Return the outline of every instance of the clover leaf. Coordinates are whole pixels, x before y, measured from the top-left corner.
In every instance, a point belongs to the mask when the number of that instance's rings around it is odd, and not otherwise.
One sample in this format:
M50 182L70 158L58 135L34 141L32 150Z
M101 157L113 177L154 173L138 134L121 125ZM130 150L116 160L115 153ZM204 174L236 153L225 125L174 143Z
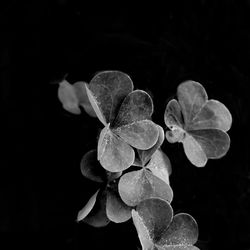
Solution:
M229 111L224 104L216 100L210 99L210 101L204 88L200 83L192 81L186 81L179 85L177 91L178 102L176 99L172 99L167 105L164 116L165 123L170 130L166 132L166 138L170 143L182 142L184 147L185 154L192 164L198 167L202 167L206 165L208 159L218 159L224 156L230 148L230 138L226 132L230 129L232 122L232 117Z
M144 91L140 90L133 90L133 85L132 81L128 75L119 71L103 71L95 75L88 86L85 85L88 97L92 106L95 111L98 118L103 123L104 127L100 134L98 142L98 159L103 167L107 170L113 172L117 172L122 171L128 168L133 164L135 156L134 148L145 150L151 148L157 141L159 132L156 124L151 121L151 116L153 112L153 105L151 97Z
M168 201L171 202L173 197L173 192L169 184L169 176L171 172L171 167L170 162L168 158L159 148L163 141L162 136L164 139L164 133L162 128L158 126L159 132L160 130L158 140L154 146L150 149L144 151L142 150L138 150L138 156L134 163L142 169L139 170L131 171L125 174L121 177L118 185L118 189L121 199L129 206L135 206L141 201L148 198L155 197L159 197Z
M173 210L170 204L162 199L156 198L152 198L141 201L137 206L135 210L132 210L132 218L138 234L143 250L152 250L156 249L163 250L197 250L197 247L193 246L198 239L198 228L197 224L195 220L191 215L184 213L180 213L173 216Z
M86 112L87 113L92 117L96 117L96 115L91 105L87 95L85 85L87 83L80 81L73 83L75 84L71 84L66 80L65 79L60 82L59 83L58 93L58 97L62 104L64 109L71 113L76 114L80 114L81 112L79 106L82 106Z
M102 184L102 187L96 191L96 193L92 196L84 207L78 212L77 221L83 221L86 223L96 227L102 227L107 225L111 221L116 223L120 223L126 221L131 218L131 208L126 205L120 198L117 190L117 186L116 179L120 177L122 173L120 172L112 173L105 170L100 164L97 159L97 154L96 150L91 150L84 155L81 161L81 171L83 176L91 180Z

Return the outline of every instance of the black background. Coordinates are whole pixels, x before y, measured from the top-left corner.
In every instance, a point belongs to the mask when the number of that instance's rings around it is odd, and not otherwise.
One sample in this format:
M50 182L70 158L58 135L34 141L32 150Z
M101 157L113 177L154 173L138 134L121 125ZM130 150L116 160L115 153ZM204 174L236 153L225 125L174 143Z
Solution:
M138 7L125 2L118 2L114 5L96 3L88 7L84 1L18 1L10 0L7 4L0 3L0 40L1 124L0 191L0 230L10 246L15 240L33 246L34 250L40 246L49 247L53 245L58 249L136 249L140 245L134 228L131 221L118 225L112 223L100 230L75 222L77 213L85 203L98 186L84 179L81 175L79 167L80 159L85 152L96 147L98 133L102 127L101 123L83 112L80 116L73 115L64 111L57 97L58 85L50 83L60 80L66 73L71 83L79 80L90 81L96 71L111 69L122 71L130 75L136 88L146 90L152 95L155 107L153 120L165 128L163 114L168 100L175 96L177 86L184 80L191 79L202 83L207 91L209 98L220 100L229 108L233 117L233 124L229 134L231 138L231 148L227 155L219 160L209 160L205 168L200 169L191 165L184 154L182 144L170 144L165 141L162 147L172 161L173 173L170 179L174 193L173 207L175 212L187 212L195 217L199 225L200 233L197 245L202 249L233 249L250 250L250 178L248 140L249 97L248 93L250 52L250 1L223 0L219 1L198 0L194 1L165 1L165 6L152 5L144 3Z

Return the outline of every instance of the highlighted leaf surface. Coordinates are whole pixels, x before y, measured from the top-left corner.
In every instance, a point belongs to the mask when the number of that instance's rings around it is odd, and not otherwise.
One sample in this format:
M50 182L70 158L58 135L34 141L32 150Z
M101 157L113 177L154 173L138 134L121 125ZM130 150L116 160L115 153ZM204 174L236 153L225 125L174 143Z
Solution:
M230 138L226 132L230 129L232 122L232 118L230 112L221 102L214 100L208 100L206 92L202 85L193 81L187 81L179 85L177 92L178 100L171 100L167 105L164 116L165 123L171 131L166 131L166 137L169 142L182 142L184 146L184 150L191 163L198 167L204 167L208 159L218 159L225 155L229 149L230 145ZM184 117L183 121L179 111Z
M122 126L113 131L118 135L126 142L132 146L138 149L148 149L152 147L156 142L158 138L159 131L156 124L149 120L142 120L126 125Z
M191 215L184 213L180 213L176 215L175 215L172 220L170 225L164 232L161 236L161 240L156 243L159 245L169 245L173 246L178 245L192 245L196 243L198 239L198 226L195 220Z
M153 103L151 98L148 93L142 90L135 90L126 96L121 106L118 114L116 118L114 123L114 127L119 127L121 126L130 124L135 122L138 121L150 119L151 116L153 112Z
M171 203L173 196L173 192L170 186L164 181L156 176L146 169L142 169L138 171L132 171L125 174L121 177L118 186L119 193L123 201L129 206L135 206L139 204L142 200L154 197L159 197Z
M198 227L196 222L193 217L187 214L183 213L178 214L173 217L173 211L169 203L161 199L157 198L153 198L147 199L139 203L135 210L132 211L132 217L137 230L140 241L142 245L145 250L153 249L157 249L161 250L165 249L182 250L193 250L198 249L192 245L195 244L198 239Z
M150 161L146 166L146 168L150 169L153 174L162 180L169 185L169 176L171 173L171 164L169 159L165 153L160 150L157 150L153 155Z
M124 170L128 168L133 164L135 155L133 148L129 145L122 139L120 138L116 135L107 127L105 127L102 131L99 138L98 143L98 159L103 167L107 170L111 172L119 172Z
M101 115L96 114L104 125L108 123L112 123L114 119L118 112L120 106L123 100L133 89L133 85L132 81L128 75L122 72L118 71L103 71L96 74L90 82L88 87L90 92L93 97L91 103L96 112L101 112ZM100 117L101 116L104 118L100 119Z

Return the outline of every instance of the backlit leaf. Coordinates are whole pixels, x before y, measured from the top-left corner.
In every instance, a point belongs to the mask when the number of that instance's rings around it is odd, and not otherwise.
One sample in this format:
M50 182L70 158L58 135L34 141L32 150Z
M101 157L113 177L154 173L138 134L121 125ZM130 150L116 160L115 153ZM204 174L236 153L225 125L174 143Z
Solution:
M126 74L122 72L118 71L103 71L96 74L92 79L89 85L89 89L94 97L99 108L102 112L104 119L106 123L112 123L114 119L117 114L121 104L123 100L133 89L133 83L130 77Z
M81 111L78 105L79 105L78 99L74 88L70 83L65 80L63 80L63 81L59 83L58 93L58 97L62 104L64 109L71 113L76 114L80 114L81 112Z
M109 189L107 193L107 200L106 209L107 217L112 221L116 223L121 223L126 221L130 219L131 217L131 208L124 203L121 199L118 193L114 192L113 190Z
M150 119L151 116L153 112L153 103L151 98L148 93L142 90L135 90L126 96L121 106L118 114L115 120L113 128L114 127L118 127L136 122L137 121L146 120Z
M96 202L96 199L98 194L100 190L98 189L95 194L91 197L87 203L78 213L77 220L78 222L84 219L90 212L93 208Z
M133 164L135 155L133 148L129 145L123 140L116 135L107 127L102 130L98 142L98 158L102 166L107 170L111 172L119 172L124 170L128 168Z
M132 216L133 222L136 228L139 239L142 246L142 250L149 250L154 249L154 245L152 240L150 237L149 231L145 225L142 219L137 211L133 209L132 212Z
M92 106L88 98L86 91L85 84L87 83L80 81L73 83L73 85L78 101L79 105L81 105L88 114L93 117L96 117L96 114L92 107Z
M156 197L161 198L171 203L173 196L173 192L170 186L165 182L161 179L156 176L146 169L140 169L142 170L128 172L121 177L118 186L119 193L123 201L129 206L136 206L140 202L145 199Z
M206 102L208 97L204 88L200 83L193 81L186 81L179 85L177 89L177 95L182 111L184 118L185 124L186 124L190 123L193 119L199 112L203 106Z
M226 132L230 129L232 122L232 118L231 114L224 104L218 101L212 99L207 101L207 102L193 120L191 124L188 125L189 128L193 130L210 129L219 129Z
M164 200L157 198L152 198L150 199L146 199L142 201L137 205L136 210L138 214L142 220L143 223L146 227L149 233L150 238L152 239L154 243L158 242L161 238L163 234L170 224L172 220L173 216L173 210L169 203Z
M157 142L150 148L146 150L137 150L139 158L140 158L139 161L141 162L141 166L145 166L146 164L150 159L153 154L159 149L162 144L164 140L164 131L162 127L158 125L157 124L158 132L159 130Z
M157 141L159 133L159 131L156 124L149 120L143 120L119 127L113 131L118 135L126 142L132 146L138 149L148 149L152 147Z
M106 171L104 169L100 164L97 159L97 152L96 150L92 150L88 152L83 156L83 157L80 164L81 170L81 174L82 172L83 176L93 181L99 182L100 183L104 183L102 182L106 181L107 177Z
M169 159L165 153L158 149L153 155L150 161L147 165L146 167L151 170L152 173L159 178L169 185L169 176L171 173L171 164Z
M157 243L159 245L165 246L166 245L176 246L181 245L193 245L197 242L198 238L198 226L195 220L191 215L184 213L180 213L176 215L175 215L172 220L170 225L165 231L162 235L160 239Z

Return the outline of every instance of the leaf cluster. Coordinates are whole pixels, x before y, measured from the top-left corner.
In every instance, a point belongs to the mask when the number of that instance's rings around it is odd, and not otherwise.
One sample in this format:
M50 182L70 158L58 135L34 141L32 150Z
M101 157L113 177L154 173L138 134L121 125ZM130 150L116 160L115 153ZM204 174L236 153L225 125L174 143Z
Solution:
M100 184L100 187L78 213L77 221L82 221L96 227L106 226L109 222L122 223L132 218L138 234L143 250L165 249L182 250L194 250L199 248L194 246L198 238L198 227L194 217L185 213L174 214L171 205L173 197L173 191L170 185L169 177L172 171L171 163L168 157L161 149L165 137L169 143L179 142L183 143L185 153L190 162L197 167L202 167L206 165L208 159L218 159L226 154L230 146L230 139L227 133L231 126L232 120L230 112L221 102L214 100L208 100L207 94L204 88L199 82L187 81L179 85L177 91L177 99L169 100L164 115L164 120L168 129L165 133L162 127L151 120L154 108L152 99L148 93L142 90L135 90L131 78L125 73L118 71L103 71L96 74L89 83L77 82L71 85L64 79L59 85L58 96L65 110L75 114L81 114L80 106L92 117L97 117L104 126L100 133L97 148L86 153L81 160L81 172L84 177Z

